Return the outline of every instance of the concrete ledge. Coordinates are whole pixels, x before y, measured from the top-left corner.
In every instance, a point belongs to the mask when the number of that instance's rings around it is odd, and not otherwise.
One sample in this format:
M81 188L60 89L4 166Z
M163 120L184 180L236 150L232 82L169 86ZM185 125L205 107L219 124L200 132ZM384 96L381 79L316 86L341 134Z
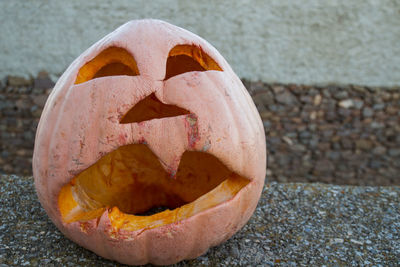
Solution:
M246 226L230 240L219 246L211 249L207 254L197 259L180 263L176 266L193 266L204 265L221 266L244 265L298 265L319 266L326 264L353 266L367 265L384 266L392 266L400 263L400 187L367 187L337 186L321 184L285 184L271 183L266 186L256 212ZM115 266L115 262L105 260L69 241L53 225L38 202L34 189L32 177L4 176L0 177L0 266Z
M213 44L229 62L240 77L272 83L324 84L329 83L377 86L394 86L400 84L400 37L399 2L382 0L326 1L274 0L206 1L146 0L130 1L123 0L71 1L55 0L51 1L0 1L0 48L0 57L2 61L0 68L0 79L6 75L35 75L41 70L46 70L57 77L80 54L92 44L117 27L131 19L154 18L162 19L185 28L198 34Z

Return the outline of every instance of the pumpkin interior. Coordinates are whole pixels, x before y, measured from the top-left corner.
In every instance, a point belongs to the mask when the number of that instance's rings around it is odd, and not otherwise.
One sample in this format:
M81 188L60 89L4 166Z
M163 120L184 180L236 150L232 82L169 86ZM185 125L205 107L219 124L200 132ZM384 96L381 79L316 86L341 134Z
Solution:
M109 47L101 52L93 59L89 61L83 66L79 70L75 83L76 84L82 83L90 80L96 78L108 76L121 75L127 75L132 76L139 75L139 71L135 60L131 54L123 48L117 47Z
M120 122L124 124L127 123L134 123L154 119L177 116L181 115L190 114L190 112L184 109L174 105L170 105L162 103L155 95L153 92L152 94L140 101L123 116Z
M166 73L165 80L177 75L187 72L194 71L202 71L213 70L222 71L218 64L207 54L199 47L194 45L178 45L172 48L167 59L166 68Z
M93 165L72 179L72 181L63 187L59 195L59 207L63 220L68 223L78 221L85 221L100 217L109 208L109 217L113 226L119 229L126 229L132 231L145 228L152 228L182 220L202 211L210 208L229 200L242 188L248 184L249 180L242 177L229 170L224 164L213 155L203 152L186 151L182 156L178 169L175 175L166 172L153 152L143 143L123 146L104 156ZM150 215L142 214L157 207L166 207L169 209Z
M139 75L137 64L133 56L126 50L120 47L109 47L102 51L94 58L86 63L81 67L74 84L79 84L95 78L118 75L123 75L134 76ZM165 80L177 75L187 72L194 71L202 71L213 70L222 71L221 67L206 53L199 46L191 45L177 45L170 50L166 64L166 71Z

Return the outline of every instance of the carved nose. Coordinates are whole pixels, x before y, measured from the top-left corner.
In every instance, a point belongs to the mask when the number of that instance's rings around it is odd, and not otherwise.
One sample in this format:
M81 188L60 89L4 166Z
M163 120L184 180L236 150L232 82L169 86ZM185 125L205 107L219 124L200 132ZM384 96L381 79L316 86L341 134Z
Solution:
M124 115L120 121L121 124L134 123L155 119L179 116L189 114L191 113L187 110L174 105L164 104L158 99L154 93L153 93L148 96L139 102L134 106Z

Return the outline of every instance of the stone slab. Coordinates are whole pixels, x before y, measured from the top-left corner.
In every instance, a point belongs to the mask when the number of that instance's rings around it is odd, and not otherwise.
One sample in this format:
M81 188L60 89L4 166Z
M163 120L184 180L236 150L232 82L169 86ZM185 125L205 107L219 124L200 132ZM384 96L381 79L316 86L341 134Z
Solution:
M400 261L400 187L366 187L297 183L267 183L256 211L246 226L228 241L209 250L207 254L196 259L179 263L175 266L231 266L235 265L248 266L272 266L276 265L289 266L320 266L324 265L343 266L396 266ZM1 175L0 180L0 266L122 266L115 262L104 259L80 247L64 237L51 222L37 200L32 177L20 177L13 175Z
M16 75L35 76L40 70L47 70L54 77L60 75L75 58L95 42L122 24L132 19L153 18L165 20L189 30L201 36L215 46L227 60L241 78L267 82L313 84L354 84L376 86L392 86L400 84L400 36L399 1L375 0L356 0L318 1L284 0L266 1L262 0L242 1L221 0L217 1L138 0L134 2L123 0L72 1L54 0L52 1L0 1L0 59L0 79L6 75Z

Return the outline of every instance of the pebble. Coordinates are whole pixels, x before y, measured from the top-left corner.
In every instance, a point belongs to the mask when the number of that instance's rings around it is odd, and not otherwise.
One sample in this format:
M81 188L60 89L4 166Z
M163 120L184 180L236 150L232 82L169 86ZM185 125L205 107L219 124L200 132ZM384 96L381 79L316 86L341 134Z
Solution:
M363 245L364 243L360 241L354 239L350 239L351 242L358 245Z
M385 108L385 104L383 103L377 103L379 104L374 104L372 108L373 108L373 109L378 111L379 110L383 110Z
M364 150L368 150L372 148L373 145L371 141L363 139L361 139L356 141L356 148Z
M326 159L321 159L323 160L320 160L316 163L315 170L318 174L329 173L333 171L335 167L331 161Z
M288 91L287 91L280 93L275 97L276 101L280 103L288 106L297 104L297 98L292 94Z
M47 95L36 95L32 97L32 100L34 104L38 107L43 108L45 104L47 99Z
M347 109L354 106L354 103L352 99L345 99L347 100L343 100L339 102L339 106L343 108Z
M319 106L321 104L322 100L322 96L319 94L317 94L314 98L313 104L315 105L313 106Z
M384 126L385 126L383 122L381 122L373 121L370 125L371 128L375 129L384 128Z
M274 93L277 94L281 93L287 90L284 86L278 85L272 85L271 87Z
M338 91L334 94L334 98L338 99L339 100L347 98L349 95L349 94L347 90L343 88L344 89L340 88L337 88L336 91Z
M362 112L363 117L372 117L374 113L373 109L372 109L369 107L365 107Z
M293 145L293 141L287 136L285 136L282 138L288 145L292 146Z
M356 100L353 100L354 107L357 109L361 109L363 107L364 103L364 101L358 99L354 99Z
M50 78L47 72L43 71L41 71L38 75L38 77L33 80L33 88L37 89L35 90L42 89L46 89L53 88L55 84Z
M388 152L389 156L396 157L400 156L400 148L390 148Z
M345 241L341 238L333 238L335 239L331 239L331 243L336 244L340 244L344 242Z
M20 87L27 86L31 85L31 81L23 77L15 76L8 76L7 83L9 86L14 87Z
M370 167L373 169L378 169L382 167L382 162L377 160L372 160L370 163Z

